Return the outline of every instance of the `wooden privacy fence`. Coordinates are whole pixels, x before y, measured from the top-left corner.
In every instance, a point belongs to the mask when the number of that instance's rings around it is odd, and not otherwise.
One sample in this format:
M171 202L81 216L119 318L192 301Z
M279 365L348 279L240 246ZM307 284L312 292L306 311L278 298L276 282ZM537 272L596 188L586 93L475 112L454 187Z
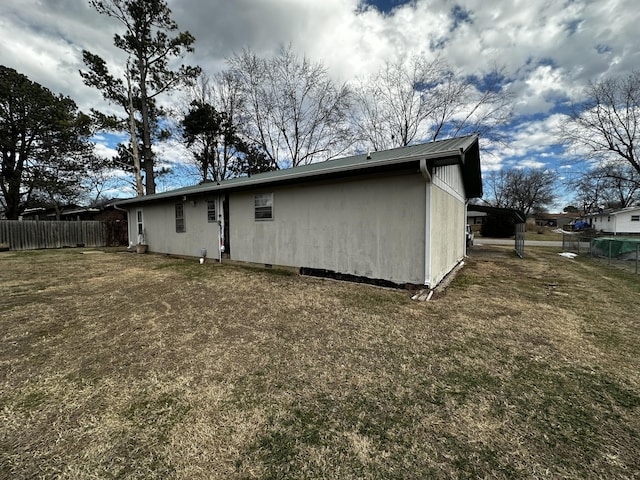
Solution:
M56 248L85 246L90 247L98 247L107 246L107 230L104 222L96 221L34 221L0 220L0 245L7 247L11 250L22 250Z

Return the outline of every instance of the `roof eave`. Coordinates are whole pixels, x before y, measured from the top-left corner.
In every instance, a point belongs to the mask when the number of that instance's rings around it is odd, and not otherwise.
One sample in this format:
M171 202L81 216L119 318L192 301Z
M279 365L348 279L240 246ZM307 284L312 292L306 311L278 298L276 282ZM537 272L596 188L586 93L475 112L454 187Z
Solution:
M265 178L261 175L228 182L203 184L147 196L135 197L116 202L116 206L131 205L164 199L169 199L218 192L226 192L235 190L307 180L311 180L351 173L374 171L386 167L398 167L427 159L433 166L460 164L464 181L467 198L482 197L482 183L481 179L478 140L478 136L471 136L466 144L457 149L386 159L375 160L375 152L368 160L364 154L360 160L351 164L320 168L312 171L301 171L294 168L282 171L279 175Z
M247 177L243 182L212 184L208 184L202 188L194 187L175 190L152 195L130 198L115 203L119 206L150 202L155 200L176 198L184 196L206 194L220 191L225 192L240 189L244 189L290 182L294 180L306 180L357 172L374 171L379 168L407 165L423 160L429 160L454 157L458 159L457 163L460 163L460 151L450 151L424 155L418 155L403 157L395 159L375 160L367 160L350 165L327 168L311 172L288 172L273 178Z

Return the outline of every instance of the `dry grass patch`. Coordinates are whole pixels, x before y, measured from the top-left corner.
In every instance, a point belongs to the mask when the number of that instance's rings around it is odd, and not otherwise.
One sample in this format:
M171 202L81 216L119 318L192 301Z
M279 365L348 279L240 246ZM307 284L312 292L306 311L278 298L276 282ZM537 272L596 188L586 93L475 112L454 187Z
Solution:
M0 253L0 478L472 478L628 478L640 475L636 459L640 457L640 379L638 277L584 259L566 260L550 249L528 249L525 261L511 257L508 248L494 247L497 256L472 258L445 293L429 303L412 302L405 292L298 276L277 270L261 270L159 256L117 253L87 254L78 250Z

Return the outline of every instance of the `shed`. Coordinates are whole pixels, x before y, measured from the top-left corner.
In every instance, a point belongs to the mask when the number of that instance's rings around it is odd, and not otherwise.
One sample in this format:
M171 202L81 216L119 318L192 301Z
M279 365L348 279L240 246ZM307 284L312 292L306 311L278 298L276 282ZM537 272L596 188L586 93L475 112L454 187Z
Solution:
M466 253L465 230L468 199L482 197L482 185L478 137L474 135L359 155L214 183L206 183L162 193L123 200L117 204L129 212L130 238L143 237L149 251L198 257L204 248L210 257L262 264L287 266L367 280L434 287L461 262Z

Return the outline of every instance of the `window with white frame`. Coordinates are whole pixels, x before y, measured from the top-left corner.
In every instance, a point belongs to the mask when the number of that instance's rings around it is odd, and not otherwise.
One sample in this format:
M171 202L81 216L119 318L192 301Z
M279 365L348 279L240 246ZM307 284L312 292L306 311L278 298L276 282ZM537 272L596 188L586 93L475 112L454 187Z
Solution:
M273 220L273 193L266 193L264 194L256 194L254 197L254 220Z
M631 221L637 222L640 221L640 215L632 215L631 217Z
M143 235L144 231L143 219L143 215L142 210L137 210L136 214L137 220L137 234L139 235Z
M216 202L214 201L208 201L207 204L207 217L208 223L213 223L217 222L216 211Z
M185 224L184 211L184 207L182 203L176 203L175 206L175 218L176 232L179 233L185 232Z

